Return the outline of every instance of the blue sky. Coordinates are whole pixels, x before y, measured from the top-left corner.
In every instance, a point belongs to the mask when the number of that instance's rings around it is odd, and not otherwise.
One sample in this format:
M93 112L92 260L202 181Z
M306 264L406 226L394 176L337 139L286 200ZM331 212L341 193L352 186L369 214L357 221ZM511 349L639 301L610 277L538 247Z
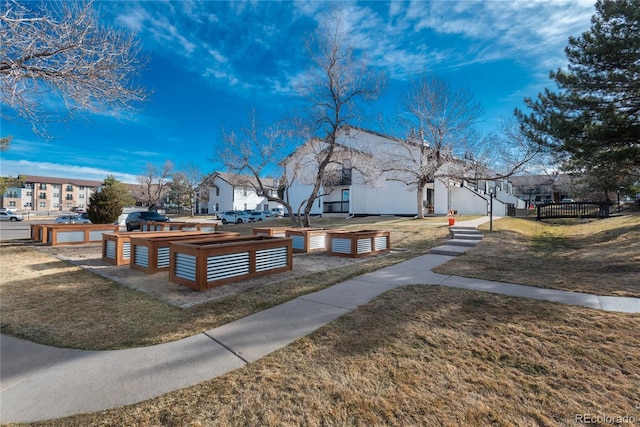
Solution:
M524 96L534 97L550 83L548 71L565 65L564 48L570 35L578 36L589 28L595 2L589 0L455 1L394 1L342 2L308 1L283 2L255 1L96 1L100 16L106 24L132 32L138 38L149 61L139 80L153 94L138 112L118 117L106 114L95 115L50 125L46 130L52 138L46 139L34 134L29 126L5 121L1 123L0 134L14 136L10 149L2 153L1 176L25 174L100 180L111 174L122 181L134 183L149 163L160 166L169 159L180 169L181 165L194 164L204 173L216 171L215 157L221 141L221 127L232 128L246 121L247 111L254 108L264 123L280 118L298 99L293 87L307 66L303 42L325 18L330 6L339 6L353 43L366 54L372 66L388 75L387 91L370 110L382 112L389 120L399 92L404 89L411 76L423 71L433 72L455 85L469 88L485 110L480 128L487 131L498 125L501 118L510 118L515 107L522 108ZM384 130L359 123L374 130Z

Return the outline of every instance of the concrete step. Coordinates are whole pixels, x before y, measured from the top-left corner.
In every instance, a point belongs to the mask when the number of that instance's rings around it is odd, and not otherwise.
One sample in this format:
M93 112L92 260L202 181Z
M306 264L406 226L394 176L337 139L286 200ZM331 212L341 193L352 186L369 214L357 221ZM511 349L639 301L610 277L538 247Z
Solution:
M468 246L461 246L445 245L433 248L428 252L431 254L435 254L453 256L457 256L472 248Z
M463 232L472 231L477 231L477 228L472 226L457 226L455 225L450 228L450 230L455 232L456 231L465 231Z
M480 240L484 239L482 234L462 233L456 233L458 232L454 233L452 238L454 239L471 240Z
M464 246L475 247L479 242L480 244L480 240L460 239L450 239L447 243L447 245L460 246Z

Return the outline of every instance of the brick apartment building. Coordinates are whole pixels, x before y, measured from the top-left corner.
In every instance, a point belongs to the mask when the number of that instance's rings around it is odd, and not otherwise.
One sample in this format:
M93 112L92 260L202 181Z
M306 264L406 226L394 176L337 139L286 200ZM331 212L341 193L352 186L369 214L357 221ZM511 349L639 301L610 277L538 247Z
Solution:
M24 211L68 211L74 207L86 209L92 194L102 185L101 181L24 175L20 175L18 183L9 186L1 197L1 208L15 208Z

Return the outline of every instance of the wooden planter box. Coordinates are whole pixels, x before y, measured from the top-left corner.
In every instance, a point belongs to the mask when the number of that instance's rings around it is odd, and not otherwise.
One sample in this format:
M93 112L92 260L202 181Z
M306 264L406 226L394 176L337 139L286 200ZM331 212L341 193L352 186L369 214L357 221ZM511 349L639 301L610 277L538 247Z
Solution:
M99 224L48 224L46 227L46 239L42 242L49 245L83 244L103 241L102 238L103 233L112 233L119 230L119 225ZM45 227L42 228L44 233Z
M149 222L142 222L140 228L141 231L178 231L182 230L191 231L217 231L217 223L205 223L183 222Z
M199 223L185 222L180 230L185 231L202 231L213 232L217 231L217 223L206 223L208 222Z
M286 237L286 231L294 227L253 227L253 234L256 236L279 237Z
M169 281L200 291L219 286L224 284L260 276L288 271L292 269L292 248L291 239L285 238L258 236L251 236L213 241L203 241L172 242L171 247Z
M31 241L32 240L42 243L47 243L47 227L57 224L52 223L50 224L30 224L31 237Z
M102 243L102 260L115 265L130 265L131 249L130 241L131 237L145 237L178 236L188 236L197 234L183 231L145 232L132 231L128 232L104 233ZM197 233L199 237L207 234Z
M386 231L364 230L360 231L327 231L327 255L340 256L353 258L390 252L390 232Z
M130 236L130 268L143 271L149 274L153 274L159 271L165 271L169 269L170 263L170 242L192 240L207 238L212 240L217 239L221 239L239 236L239 233L231 232L217 232L213 233L203 232L181 232L170 236L164 235L145 237Z
M327 232L330 230L315 228L291 228L286 230L286 237L291 238L293 250L294 253L304 253L321 252L327 250Z

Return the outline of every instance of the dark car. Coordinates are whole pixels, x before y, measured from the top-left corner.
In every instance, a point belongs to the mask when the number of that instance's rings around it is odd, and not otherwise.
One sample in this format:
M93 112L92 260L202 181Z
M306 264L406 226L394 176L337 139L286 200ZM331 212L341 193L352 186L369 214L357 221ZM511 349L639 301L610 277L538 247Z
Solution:
M141 222L170 222L169 218L155 211L142 211L138 212L133 212L128 214L125 222L127 231L132 231L136 229L141 229Z

